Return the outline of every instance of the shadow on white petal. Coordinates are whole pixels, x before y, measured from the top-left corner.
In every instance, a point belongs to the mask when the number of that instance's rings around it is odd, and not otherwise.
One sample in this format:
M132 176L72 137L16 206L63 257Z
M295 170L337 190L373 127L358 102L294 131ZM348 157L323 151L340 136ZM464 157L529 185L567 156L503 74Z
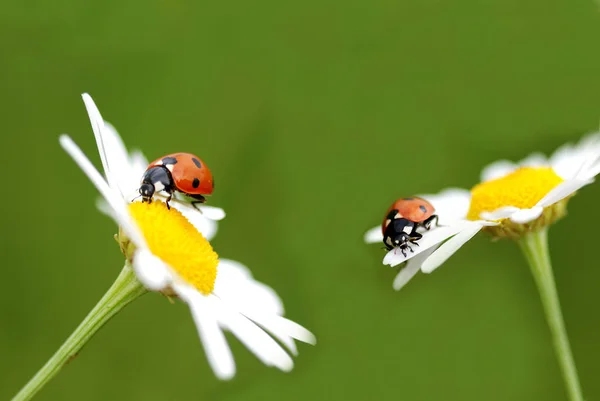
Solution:
M363 238L364 242L369 244L374 243L382 242L383 241L383 237L381 225L380 225L368 230L364 235Z
M149 250L143 249L138 249L135 253L133 261L133 268L138 278L143 285L150 290L155 291L159 291L164 289L170 285L172 281L172 276L166 264L159 258L153 255Z
M543 212L543 208L538 206L534 206L533 208L527 209L521 209L510 216L510 220L515 223L520 224L525 224L530 222L538 218Z
M462 224L453 226L435 227L430 231L423 234L423 238L418 241L419 246L411 245L414 252L407 251L405 256L400 249L396 247L386 254L383 260L383 264L392 266L393 267L416 256L434 246L444 241L461 230Z
M481 230L483 226L476 222L472 222L471 224L465 225L461 231L444 243L426 259L421 268L424 273L430 273L442 264L464 245L468 241L476 235Z
M506 206L495 210L491 212L481 212L480 217L485 220L497 220L511 217L512 215L522 209L513 206Z
M409 260L407 264L397 275L394 280L393 285L394 290L398 291L404 287L417 273L420 269L424 261L437 249L433 247Z
M215 374L219 379L228 380L234 377L236 370L235 362L231 351L228 345L224 334L218 323L218 317L215 312L208 297L203 296L194 289L186 285L175 285L174 288L177 294L188 304L200 338L202 343L209 363Z
M581 188L593 182L593 179L586 180L582 180L572 179L573 180L568 180L561 183L554 188L535 205L543 208L551 205L559 201L572 194Z
M512 172L517 169L518 166L514 163L508 160L501 160L493 163L487 166L482 170L481 175L481 181L483 182L501 178Z

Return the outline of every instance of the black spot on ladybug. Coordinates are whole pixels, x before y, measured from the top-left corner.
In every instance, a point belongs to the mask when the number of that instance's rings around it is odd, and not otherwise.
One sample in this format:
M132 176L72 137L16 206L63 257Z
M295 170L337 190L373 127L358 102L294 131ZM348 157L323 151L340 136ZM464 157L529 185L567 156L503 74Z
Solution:
M197 188L200 184L200 180L198 178L194 178L193 182L192 184L193 188Z
M211 185L212 183L212 188L214 189L215 184L214 183L214 179L213 177L212 181Z
M202 164L201 163L198 159L194 158L192 158L193 163L197 166L195 167L202 168Z
M173 157L166 157L162 159L163 166L164 165L173 165L178 163L177 159Z
M409 201L415 199L412 197L407 197L402 199L405 200Z
M427 212L427 208L425 206L421 205L420 204L419 208L423 213Z

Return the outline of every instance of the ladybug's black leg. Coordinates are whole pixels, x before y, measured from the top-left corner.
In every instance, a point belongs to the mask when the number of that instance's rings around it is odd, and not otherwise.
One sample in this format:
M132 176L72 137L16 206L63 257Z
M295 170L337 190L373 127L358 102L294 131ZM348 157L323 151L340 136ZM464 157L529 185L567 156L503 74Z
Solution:
M200 195L187 195L190 197L194 199L195 200L191 202L192 206L198 210L201 210L197 207L195 206L198 204L202 204L206 202L206 198L204 196Z
M172 188L165 188L164 190L168 195L168 196L165 202L167 206L168 210L170 210L170 206L169 202L173 199L174 191Z
M415 227L411 232L409 235L409 237L412 243L412 240L418 240L422 238L423 236L422 234L417 232L416 230L417 226L415 224Z
M432 215L422 223L423 227L427 230L431 230L430 229L435 219L435 224L437 227L439 219L437 215Z

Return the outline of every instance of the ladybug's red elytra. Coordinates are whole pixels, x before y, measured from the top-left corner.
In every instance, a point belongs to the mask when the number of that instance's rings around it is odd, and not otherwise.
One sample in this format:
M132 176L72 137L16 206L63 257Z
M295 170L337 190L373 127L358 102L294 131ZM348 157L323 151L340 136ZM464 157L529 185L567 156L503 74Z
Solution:
M419 246L417 241L422 238L422 234L417 232L417 228L422 227L429 231L433 222L438 220L438 216L434 214L435 209L429 202L424 199L416 197L407 197L396 200L389 208L382 224L383 242L385 246L389 251L398 246L405 257L407 249L414 253L410 244Z
M139 192L142 198L142 202L151 202L153 197L156 192L165 191L168 195L166 202L168 207L174 193L177 191L192 199L192 204L199 203L204 203L206 200L204 195L211 195L214 189L214 181L211 173L209 169L200 158L190 153L174 153L162 157L150 163L142 177Z

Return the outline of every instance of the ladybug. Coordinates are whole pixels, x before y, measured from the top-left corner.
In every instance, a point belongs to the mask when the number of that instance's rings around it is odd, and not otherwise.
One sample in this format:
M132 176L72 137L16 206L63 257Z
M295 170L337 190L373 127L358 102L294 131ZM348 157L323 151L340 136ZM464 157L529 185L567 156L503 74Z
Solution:
M438 216L434 214L435 210L429 202L424 199L416 197L407 197L396 200L390 207L382 224L383 242L388 251L398 246L405 257L407 249L414 253L410 244L420 246L417 242L423 235L417 232L418 227L422 227L429 231L434 220L437 225Z
M204 195L211 195L214 189L214 181L211 173L209 169L200 158L190 153L174 153L162 157L150 163L142 177L139 192L143 202L151 202L153 197L156 192L165 191L168 195L166 203L170 209L169 202L176 191L190 198L192 204L203 203L206 201Z

